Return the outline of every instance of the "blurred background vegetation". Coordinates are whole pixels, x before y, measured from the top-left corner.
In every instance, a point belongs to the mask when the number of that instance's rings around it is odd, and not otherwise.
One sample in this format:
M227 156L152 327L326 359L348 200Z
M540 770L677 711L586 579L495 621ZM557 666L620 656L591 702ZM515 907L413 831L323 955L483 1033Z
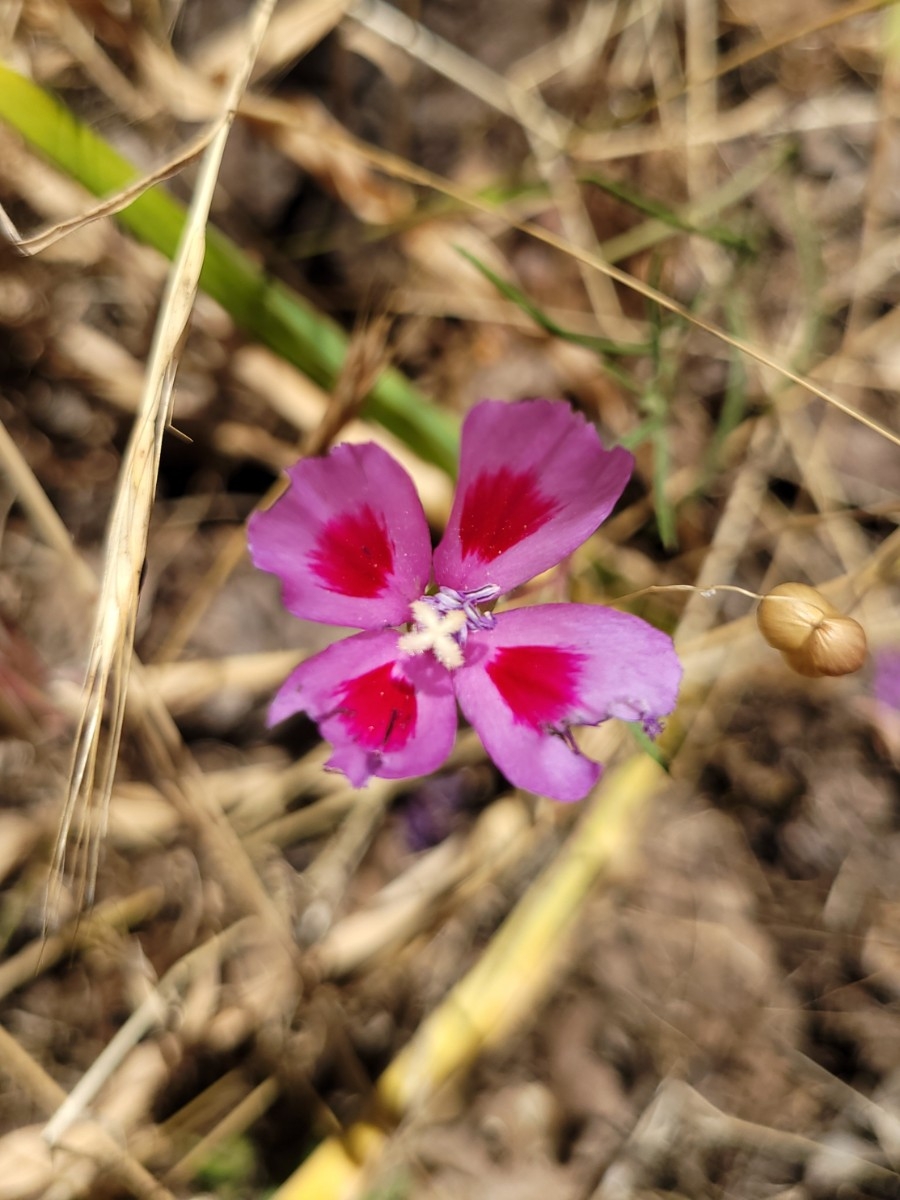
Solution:
M128 1195L610 1200L669 1196L796 1199L900 1195L900 865L897 714L871 697L871 666L846 679L802 680L758 637L750 598L787 579L814 584L866 627L873 655L898 643L900 8L883 0L493 0L281 0L274 9L244 0L10 0L0 6L0 1039L0 1199ZM460 418L478 398L564 397L637 457L635 474L614 516L571 559L516 599L606 602L672 584L624 604L673 633L686 669L681 704L653 757L626 727L585 731L584 748L610 766L595 795L576 807L509 790L468 730L438 777L351 789L321 767L328 753L307 721L265 730L266 702L292 665L339 633L293 621L280 607L277 582L249 567L243 524L293 460L343 439L382 441L413 474L436 537L449 511ZM212 156L233 116L221 165Z

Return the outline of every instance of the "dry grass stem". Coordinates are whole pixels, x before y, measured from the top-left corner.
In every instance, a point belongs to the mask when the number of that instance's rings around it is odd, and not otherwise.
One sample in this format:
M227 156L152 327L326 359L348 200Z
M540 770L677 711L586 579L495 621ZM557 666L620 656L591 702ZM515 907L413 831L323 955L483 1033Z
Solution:
M255 81L299 57L310 47L318 43L338 23L347 7L346 0L290 0L282 4L272 18L252 65L252 77ZM211 77L227 76L241 71L247 52L247 27L243 21L237 21L224 31L206 38L190 64L194 73Z
M223 117L218 125L204 131L176 155L151 172L144 174L132 184L113 195L102 200L85 211L63 221L57 221L49 227L38 232L24 236L20 236L4 213L4 226L10 241L22 254L39 255L63 239L100 219L112 216L124 209L152 186L173 176L204 153L225 122Z
M199 1168L209 1161L218 1146L242 1134L266 1113L279 1096L280 1088L278 1081L271 1078L262 1082L234 1106L227 1115L180 1160L173 1167L167 1177L173 1185L188 1183L195 1176Z
M105 1171L111 1172L120 1184L128 1189L129 1193L144 1200L175 1200L173 1194L156 1180L150 1172L128 1154L112 1136L98 1126L90 1126L89 1148L85 1162L89 1169L89 1179ZM3 1069L43 1111L50 1112L65 1100L65 1093L53 1079L28 1055L21 1048L12 1036L0 1025L0 1063ZM46 1188L58 1177L47 1146L44 1176ZM80 1152L76 1149L71 1153L77 1158Z
M105 902L97 907L87 918L74 920L58 932L33 941L0 964L0 999L31 982L39 973L52 970L66 956L89 947L108 930L128 929L152 918L161 909L165 895L160 887L144 889L124 898Z
M143 397L123 464L110 524L95 627L84 692L84 712L76 735L70 784L54 855L54 873L60 881L67 868L69 836L74 815L80 809L105 813L111 793L123 723L140 581L163 438L170 423L172 391L178 360L186 335L205 250L205 228L219 167L238 101L246 85L274 5L274 0L257 0L246 26L246 49L227 90L222 122L203 154L197 184L160 309L148 363ZM102 835L77 846L80 901L92 902ZM101 713L109 705L109 725L104 738Z
M290 650L181 662L165 662L145 667L145 681L173 717L187 712L224 691L237 690L260 696L268 694L302 660L303 654Z
M793 370L747 340L731 335L713 322L703 319L675 300L612 264L557 235L532 223L509 219L508 225L547 245L582 264L590 267L672 314L790 382L795 384L894 444L900 446L900 434L868 416L821 387L812 379ZM354 145L370 161L398 177L434 190L459 202L467 207L490 216L502 216L502 211L434 173L412 165L396 156L373 150L367 150L357 142L347 139L347 145Z
M83 1117L89 1105L129 1053L150 1030L165 1022L173 1005L177 1003L195 974L218 962L251 935L260 936L251 919L245 918L181 958L148 994L117 1032L73 1090L59 1106L45 1126L44 1138L51 1147L60 1142L71 1125Z

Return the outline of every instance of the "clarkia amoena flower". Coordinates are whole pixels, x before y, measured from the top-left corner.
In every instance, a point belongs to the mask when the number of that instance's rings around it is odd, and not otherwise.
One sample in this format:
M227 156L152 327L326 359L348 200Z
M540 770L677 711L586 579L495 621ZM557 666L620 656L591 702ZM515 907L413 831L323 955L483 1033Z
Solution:
M602 768L578 751L570 727L600 723L610 717L639 722L652 734L675 705L681 669L670 638L633 615L593 605L563 603L492 612L498 598L561 561L589 536L611 511L632 472L633 457L623 449L604 450L595 429L563 401L533 400L514 403L482 401L469 412L462 431L459 483L445 535L432 555L428 524L411 478L387 452L373 444L339 445L323 458L302 460L289 470L290 488L272 507L249 521L250 551L256 566L280 577L285 607L299 618L362 629L298 665L279 691L269 712L270 725L304 710L335 748L328 765L344 772L356 787L374 775L391 779L428 774L440 766L452 749L457 725L457 703L510 783L561 801L581 799L596 781Z

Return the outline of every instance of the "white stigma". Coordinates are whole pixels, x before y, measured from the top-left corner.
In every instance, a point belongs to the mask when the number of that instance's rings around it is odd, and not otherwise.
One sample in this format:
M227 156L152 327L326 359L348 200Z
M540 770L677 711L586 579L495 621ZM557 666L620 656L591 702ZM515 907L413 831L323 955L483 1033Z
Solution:
M443 614L426 601L419 600L412 603L411 610L416 628L402 635L399 640L399 648L414 656L430 650L444 667L451 670L461 666L463 661L462 651L455 637L466 624L466 614L461 610L452 610Z

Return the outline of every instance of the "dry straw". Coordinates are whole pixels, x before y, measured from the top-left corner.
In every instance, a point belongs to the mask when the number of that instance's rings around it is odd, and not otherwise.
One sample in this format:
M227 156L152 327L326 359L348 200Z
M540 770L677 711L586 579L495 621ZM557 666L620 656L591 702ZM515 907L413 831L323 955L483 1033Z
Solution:
M593 249L585 248L535 223L509 218L507 224L621 285L704 332L784 379L798 386L895 444L900 446L900 434L867 416L810 378L794 370L744 338L733 336L716 324L705 319L662 292L611 263ZM441 74L449 74L452 69L459 83L497 108L523 121L517 88L453 47L452 63L444 59L446 44L416 22L399 16L380 0L364 0L347 14ZM504 216L496 207L449 181L389 153L365 147L354 139L340 138L341 143L355 146L370 162L392 176L433 189L471 209L492 216ZM544 122L533 134L547 138L550 129ZM888 1L880 0L865 7L878 8ZM577 143L573 143L569 153L577 154ZM550 144L555 145L562 134L558 133ZM593 153L584 157L601 158Z
M443 1087L470 1067L477 1056L511 1035L548 993L585 900L599 881L626 870L639 842L644 816L655 795L668 781L667 773L651 758L639 755L608 771L594 793L585 817L554 861L527 892L477 962L422 1025L377 1082L376 1095L383 1116L392 1124L424 1117ZM365 1185L388 1144L389 1130L364 1121L323 1142L275 1194L272 1200L332 1200L365 1194Z
M155 494L162 443L170 423L174 379L187 332L205 252L205 231L220 165L239 99L247 84L274 7L274 0L258 0L247 23L245 49L226 92L222 115L201 160L195 191L163 296L148 363L140 406L124 458L108 531L97 612L84 690L84 707L76 735L69 786L54 853L53 866L58 888L67 869L70 835L77 812L97 812L100 816L100 834L79 834L76 868L81 901L91 901L98 868L103 826L108 809L123 726L129 671L131 664L141 571L145 560L150 517ZM104 734L103 715L108 711L108 727Z

